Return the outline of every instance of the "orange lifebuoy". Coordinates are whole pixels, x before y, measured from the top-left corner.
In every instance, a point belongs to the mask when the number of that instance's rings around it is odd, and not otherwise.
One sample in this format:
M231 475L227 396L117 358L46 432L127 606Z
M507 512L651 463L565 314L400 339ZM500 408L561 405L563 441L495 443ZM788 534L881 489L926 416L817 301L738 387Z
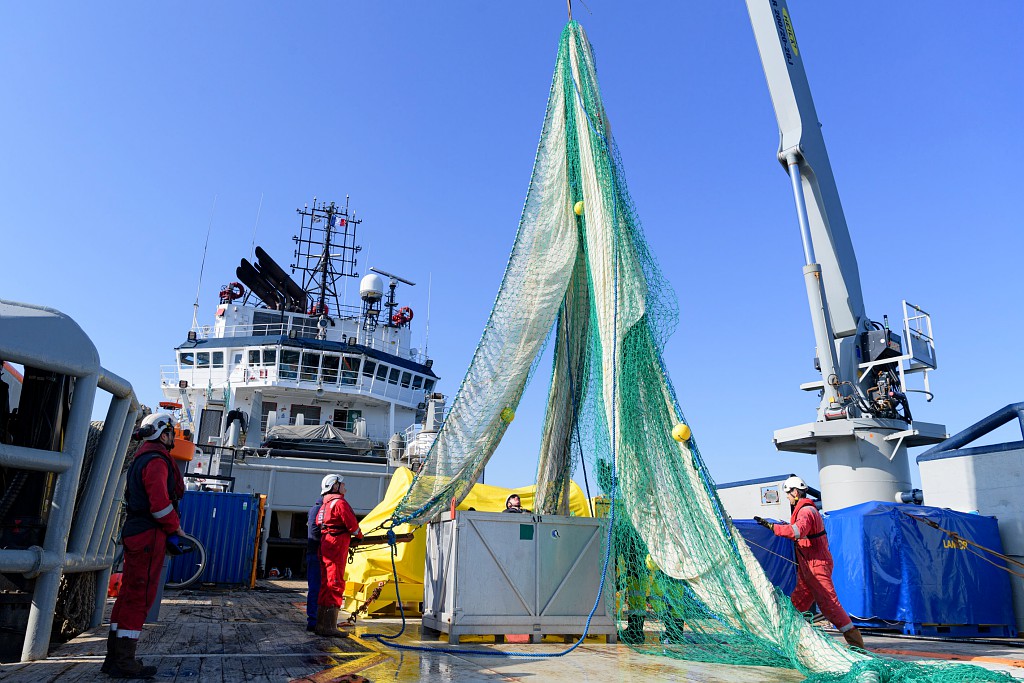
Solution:
M228 289L232 300L240 298L244 295L245 291L243 285L238 282L233 282L229 284Z
M414 316L412 308L406 306L399 309L398 313L403 323L408 323L412 320Z

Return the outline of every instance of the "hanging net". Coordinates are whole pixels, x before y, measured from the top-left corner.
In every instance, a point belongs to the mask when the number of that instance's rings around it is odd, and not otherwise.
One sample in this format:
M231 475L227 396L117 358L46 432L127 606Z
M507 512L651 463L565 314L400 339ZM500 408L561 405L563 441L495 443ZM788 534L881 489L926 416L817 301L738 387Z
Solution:
M580 24L571 21L563 31L530 187L509 262L492 311L469 368L425 464L395 512L392 522L419 525L467 495L507 428L549 334L553 332L553 370L541 440L534 509L543 514L564 513L572 465L585 460L612 501L608 600L618 616L622 640L642 651L699 661L794 668L819 681L1013 680L1007 676L972 666L898 662L852 651L812 625L773 586L725 512L694 439L673 440L673 426L686 422L662 360L662 349L677 320L677 304L642 235L600 95L592 49Z

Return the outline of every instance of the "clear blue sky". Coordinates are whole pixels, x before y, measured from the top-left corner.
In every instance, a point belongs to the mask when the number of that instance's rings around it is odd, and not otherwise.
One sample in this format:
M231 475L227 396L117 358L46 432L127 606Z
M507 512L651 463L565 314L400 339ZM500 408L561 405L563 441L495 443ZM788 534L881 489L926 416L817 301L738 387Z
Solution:
M190 326L204 242L216 202L200 300L200 322L211 322L218 286L232 280L239 257L247 255L262 194L257 243L288 263L297 208L315 196L342 202L348 193L363 220L364 261L420 283L405 295L424 323L428 277L433 280L429 348L449 396L457 389L489 312L513 239L528 183L565 12L563 0L513 2L5 3L0 24L0 228L3 246L0 297L52 306L74 317L97 345L105 367L131 381L145 404L159 401L158 372ZM1017 0L908 0L883 6L791 0L791 11L859 261L868 314L898 321L903 297L933 313L940 369L933 377L934 403L915 403L914 416L956 431L1007 403L1024 400L1020 286L1024 96L1024 5ZM635 3L589 0L574 9L595 47L602 88L630 188L650 242L680 300L680 324L666 351L666 363L710 469L720 483L795 470L816 481L814 458L775 452L772 430L813 420L815 397L796 388L812 378L813 339L801 273L802 252L787 178L775 159L777 127L743 1ZM533 481L548 368L544 365L487 472L488 483L520 485Z

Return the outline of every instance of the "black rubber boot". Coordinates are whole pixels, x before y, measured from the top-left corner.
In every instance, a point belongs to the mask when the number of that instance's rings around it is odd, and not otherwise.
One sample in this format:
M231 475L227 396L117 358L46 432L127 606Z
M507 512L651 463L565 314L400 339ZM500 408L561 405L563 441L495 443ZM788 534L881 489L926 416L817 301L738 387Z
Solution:
M644 629L644 615L628 615L627 628L621 632L621 638L626 644L635 645L641 644L645 642Z
M318 616L317 625L314 631L318 636L340 638L349 638L348 634L339 630L337 626L340 608L334 607L324 607L322 606L318 608Z
M112 630L108 632L107 647L106 655L101 667L101 672L106 674L109 673L114 664L115 650L116 632Z
M135 680L153 679L157 671L156 666L147 666L135 657L138 640L130 638L118 637L114 639L114 650L115 654L113 664L107 673L111 678Z

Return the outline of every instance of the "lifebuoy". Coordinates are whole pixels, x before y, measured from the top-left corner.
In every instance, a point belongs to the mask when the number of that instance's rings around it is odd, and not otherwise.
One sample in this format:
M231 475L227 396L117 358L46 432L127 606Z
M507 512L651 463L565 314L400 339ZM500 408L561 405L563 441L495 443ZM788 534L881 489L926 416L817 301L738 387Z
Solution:
M398 315L403 323L410 323L414 316L412 308L406 306L399 309L397 316Z
M221 288L219 295L220 303L223 304L229 303L242 297L245 292L243 285L238 282L233 282ZM222 311L218 311L218 315L223 315Z

